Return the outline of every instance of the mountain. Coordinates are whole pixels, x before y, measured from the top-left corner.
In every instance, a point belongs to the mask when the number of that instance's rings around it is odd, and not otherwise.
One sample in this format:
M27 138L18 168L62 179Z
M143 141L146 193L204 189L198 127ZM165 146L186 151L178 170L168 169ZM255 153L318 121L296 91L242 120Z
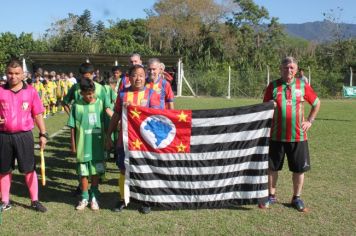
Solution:
M304 23L300 24L282 24L286 32L287 33L292 36L297 37L303 38L307 40L318 42L326 42L334 40L337 34L343 39L354 38L356 37L356 24L348 24L344 23L336 24L330 21L324 20L325 21L320 21Z

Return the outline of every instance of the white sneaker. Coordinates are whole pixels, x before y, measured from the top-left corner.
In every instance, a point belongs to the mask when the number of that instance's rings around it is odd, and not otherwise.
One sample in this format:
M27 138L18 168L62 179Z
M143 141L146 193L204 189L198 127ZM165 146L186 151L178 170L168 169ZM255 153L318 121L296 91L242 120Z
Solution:
M76 210L84 210L88 205L88 200L84 199L80 201L79 202L77 206L76 205Z
M96 211L100 209L98 203L96 199L94 199L96 198L92 199L90 206L92 210Z

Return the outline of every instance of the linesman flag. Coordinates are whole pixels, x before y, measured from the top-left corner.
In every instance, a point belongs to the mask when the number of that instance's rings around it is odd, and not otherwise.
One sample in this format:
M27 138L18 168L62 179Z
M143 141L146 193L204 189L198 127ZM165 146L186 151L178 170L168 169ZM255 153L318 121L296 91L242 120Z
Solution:
M126 177L125 184L125 198L126 202L130 199L143 203L169 208L199 208L222 207L245 204L255 204L268 196L267 176L268 160L268 142L273 113L273 102L236 108L232 108L212 110L159 110L141 107L130 106L122 111L123 135L125 154Z

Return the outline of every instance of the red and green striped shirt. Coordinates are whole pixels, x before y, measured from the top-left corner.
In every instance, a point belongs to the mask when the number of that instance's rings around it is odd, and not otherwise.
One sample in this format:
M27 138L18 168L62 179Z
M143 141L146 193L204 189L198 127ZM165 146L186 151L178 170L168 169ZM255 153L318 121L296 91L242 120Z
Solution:
M278 105L275 107L271 130L271 139L275 141L288 142L299 142L307 140L307 133L302 130L302 123L304 120L304 101L307 101L310 105L315 106L319 100L316 94L308 84L301 80L294 79L292 83L288 84L281 79L270 82L266 90L263 101L267 102L273 99Z

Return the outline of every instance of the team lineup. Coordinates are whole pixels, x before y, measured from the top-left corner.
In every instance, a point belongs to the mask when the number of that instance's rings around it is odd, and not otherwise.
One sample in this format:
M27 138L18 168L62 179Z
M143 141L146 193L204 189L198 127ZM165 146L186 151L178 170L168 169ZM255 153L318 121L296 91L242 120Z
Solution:
M34 149L35 144L32 132L35 123L39 130L39 143L41 150L45 149L48 137L45 126L44 118L62 108L69 116L67 124L71 131L71 152L76 155L78 180L78 189L81 199L74 208L79 211L86 209L89 205L94 212L100 209L99 187L100 179L105 173L105 160L113 151L120 173L118 190L119 194L113 211L121 213L127 205L125 198L125 152L122 129L122 110L130 105L161 110L174 109L174 96L171 85L172 79L164 70L164 66L158 58L152 58L147 61L147 66L143 66L139 53L130 56L130 65L127 73L123 74L119 66L112 67L112 77L104 81L96 81L94 65L85 62L79 66L80 79L76 81L64 74L56 79L55 73L48 73L43 80L40 72L36 73L33 80L24 82L24 74L21 63L15 59L7 65L6 73L7 79L5 84L0 87L0 165L1 210L9 210L11 206L10 197L11 173L15 166L15 158L20 172L25 174L25 181L30 193L31 207L38 212L47 212L46 207L38 200L38 178L35 170ZM281 60L281 78L270 83L266 89L263 101L268 102L273 100L275 105L269 144L268 175L268 195L257 205L263 209L268 208L277 201L276 192L278 172L282 169L285 155L287 156L289 169L292 173L293 189L291 205L301 212L307 211L301 196L304 180L304 173L310 169L310 162L307 138L307 133L316 117L320 107L320 101L307 80L296 77L298 69L296 60L292 57L286 57ZM145 215L151 211L150 202L143 202L138 210ZM304 101L311 105L310 113L304 119Z

